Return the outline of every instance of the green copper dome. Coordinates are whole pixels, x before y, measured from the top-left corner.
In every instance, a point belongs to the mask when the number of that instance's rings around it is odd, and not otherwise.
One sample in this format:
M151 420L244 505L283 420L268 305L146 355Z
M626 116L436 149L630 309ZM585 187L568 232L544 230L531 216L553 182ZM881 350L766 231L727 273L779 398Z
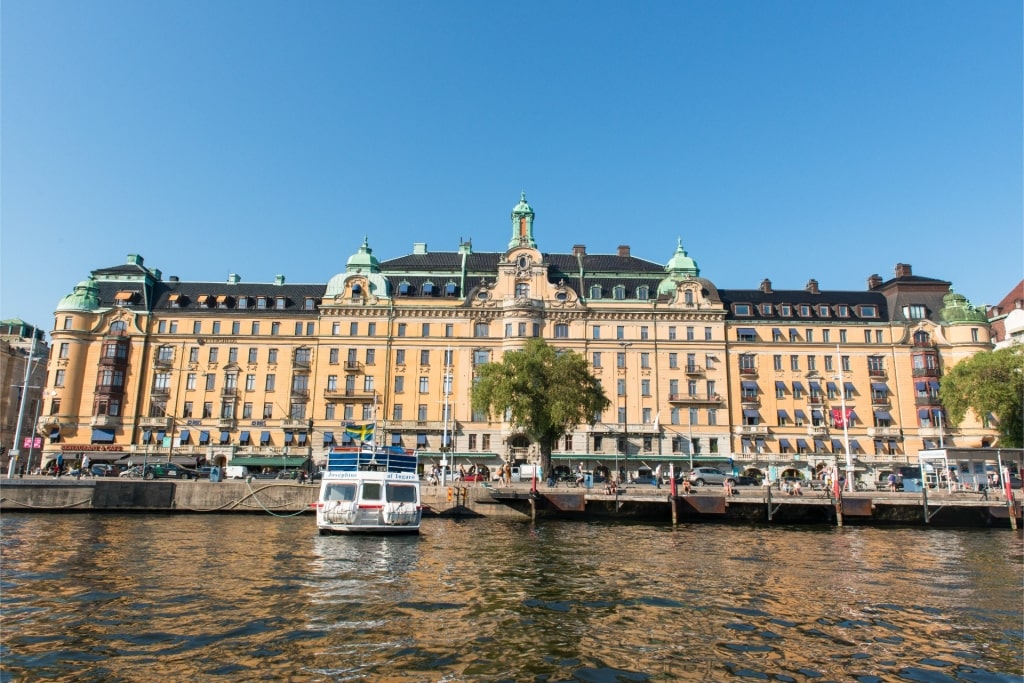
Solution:
M964 295L955 293L951 287L949 292L943 298L943 307L940 313L941 319L947 323L958 323L962 322L979 323L987 323L987 317L983 309L972 306Z
M686 275L695 277L699 275L699 269L695 261L688 256L681 243L681 238L677 238L677 250L666 265L666 270L673 275Z
M99 308L98 291L96 280L91 277L77 284L72 293L62 298L56 309L57 312L80 311L92 311Z
M527 203L525 191L522 191L520 200L518 204L512 210L513 214L533 213L532 207Z
M347 262L346 267L346 272L354 272L358 270L368 273L373 272L379 272L379 262L377 258L372 255L372 250L368 245L368 238L364 236L364 241L358 252L350 257Z

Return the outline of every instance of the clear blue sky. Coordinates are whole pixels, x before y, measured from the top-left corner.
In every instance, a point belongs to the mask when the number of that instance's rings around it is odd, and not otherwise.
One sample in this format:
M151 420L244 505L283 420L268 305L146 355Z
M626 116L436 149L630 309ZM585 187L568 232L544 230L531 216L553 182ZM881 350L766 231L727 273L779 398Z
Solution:
M542 251L564 252L580 242L592 253L609 253L628 243L634 255L665 263L680 238L707 278L724 288L755 288L765 276L778 288L800 288L813 277L826 289L864 289L872 272L889 278L897 262L912 263L915 274L948 279L976 305L995 303L1022 278L1022 11L1020 1L823 1L481 2L474 0L351 2L3 0L0 75L0 317L20 317L50 330L55 304L94 269L123 263L128 253L142 254L147 265L187 280L242 280L327 283L368 235L376 256L384 260L408 253L417 240L444 252L471 238L476 251L504 251L510 236L509 214L524 189L536 212L535 234Z

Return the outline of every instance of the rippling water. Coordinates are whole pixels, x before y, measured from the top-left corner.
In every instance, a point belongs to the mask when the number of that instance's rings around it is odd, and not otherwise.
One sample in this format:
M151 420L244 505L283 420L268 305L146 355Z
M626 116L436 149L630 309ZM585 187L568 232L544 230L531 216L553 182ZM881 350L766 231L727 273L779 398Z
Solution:
M547 522L540 526L508 521L425 520L423 536L391 538L318 537L311 517L32 515L6 514L0 521L2 552L0 680L92 681L669 681L1020 681L1023 674L1022 534L1005 530L780 528L710 525L668 526Z

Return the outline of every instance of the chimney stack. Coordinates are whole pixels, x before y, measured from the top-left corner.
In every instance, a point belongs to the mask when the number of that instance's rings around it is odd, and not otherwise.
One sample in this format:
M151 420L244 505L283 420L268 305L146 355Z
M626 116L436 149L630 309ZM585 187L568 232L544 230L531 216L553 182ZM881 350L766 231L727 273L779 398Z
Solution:
M573 254L579 256L586 255L586 249L585 245L581 244L577 244L573 246Z
M897 263L895 269L895 274L897 278L906 277L912 276L912 268L910 264Z
M618 248L618 256L623 257L630 257L630 249L629 245L620 245Z
M762 280L759 290L763 293L772 293L772 282L766 278Z
M873 274L867 279L868 290L872 290L876 289L882 285L883 281L881 277L877 274Z
M809 279L805 287L806 291L812 294L820 294L819 284L817 280L812 278L813 279Z

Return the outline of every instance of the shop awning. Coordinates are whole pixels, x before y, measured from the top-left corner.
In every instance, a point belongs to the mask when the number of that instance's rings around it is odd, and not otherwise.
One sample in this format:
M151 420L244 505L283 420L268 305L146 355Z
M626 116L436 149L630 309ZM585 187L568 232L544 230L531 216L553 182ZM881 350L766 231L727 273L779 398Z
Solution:
M113 429L93 428L91 442L94 443L113 443L115 436L115 432Z

